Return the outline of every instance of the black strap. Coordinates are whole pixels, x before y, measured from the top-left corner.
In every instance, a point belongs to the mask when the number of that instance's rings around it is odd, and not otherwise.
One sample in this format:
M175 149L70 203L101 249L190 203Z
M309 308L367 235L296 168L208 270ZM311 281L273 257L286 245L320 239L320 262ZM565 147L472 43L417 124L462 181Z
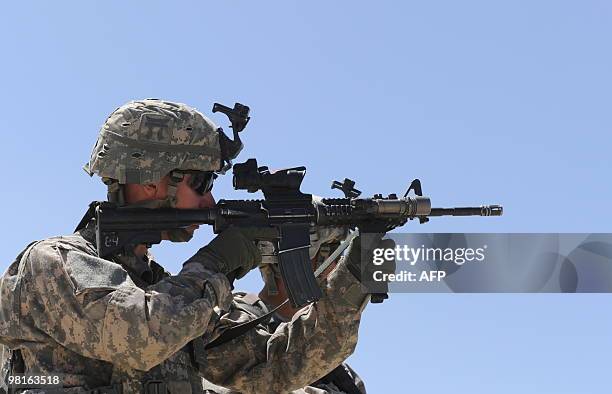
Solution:
M205 347L205 349L210 349L221 345L243 335L251 329L261 323L269 320L275 312L287 302L284 302L279 305L267 313L253 320L251 320L233 327L225 331L218 337L214 340L208 343Z
M143 394L167 394L169 393L168 389L168 385L164 381L158 380L149 380L144 383L143 388Z
M357 386L352 375L348 371L344 364L341 364L333 370L321 379L320 378L319 382L324 383L333 383L336 387L342 391L347 394L362 394L362 392Z
M89 221L95 217L95 208L96 202L91 202L88 209L74 231L75 232L83 228L85 228Z
M122 392L122 385L120 384L115 384L113 385L100 387L93 389L91 389L85 392L87 394L121 394Z
M25 363L22 356L21 351L18 349L13 349L11 357L12 357L11 361L12 367L12 373L25 373Z

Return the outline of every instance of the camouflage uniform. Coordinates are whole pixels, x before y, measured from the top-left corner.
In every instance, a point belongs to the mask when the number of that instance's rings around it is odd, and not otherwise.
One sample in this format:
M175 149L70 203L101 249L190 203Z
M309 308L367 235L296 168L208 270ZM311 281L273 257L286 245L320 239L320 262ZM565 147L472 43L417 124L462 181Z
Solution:
M190 341L215 326L212 338L227 329L251 319L253 314L245 309L239 295L232 304L228 281L224 276L203 270L195 263L186 264L177 276L169 276L156 262L124 258L120 265L97 257L91 229L87 228L71 236L52 238L34 244L10 266L0 285L0 341L13 349L19 349L25 364L25 372L41 374L63 374L63 384L68 387L79 386L87 389L119 383L126 393L139 393L144 382L156 380L167 382L171 392L202 393L201 377L245 393L283 393L316 380L327 373L352 353L356 344L360 313L366 301L357 282L343 265L333 271L324 287L324 299L296 314L290 322L282 323L273 332L261 326L240 337L205 352L198 352Z
M147 386L152 392L203 393L201 376L245 393L284 392L301 387L323 375L349 355L355 347L359 314L365 301L358 283L345 267L338 268L325 285L325 297L316 305L308 307L272 332L258 329L211 350L203 351L205 342L248 318L232 301L229 283L224 275L204 269L199 262L187 262L176 276L171 276L148 256L140 258L132 254L114 256L111 262L97 256L92 227L88 226L69 236L51 238L32 244L21 253L0 280L0 337L2 360L13 359L13 371L41 375L61 374L63 385L71 389L27 391L31 393L140 393ZM212 134L216 127L196 111L184 105L154 100L143 100L122 106L106 120L86 171L102 176L116 202L122 203L121 188L124 183L155 183L169 170L217 171L227 157L219 155L219 138ZM169 197L163 204L173 207L176 199L169 184Z
M333 376L326 376L303 388L290 392L294 394L365 394L366 392L364 384L360 377L347 364L343 363L337 368L339 372L344 374L343 378L351 380L347 385L353 387L347 388L343 387L341 382L335 382ZM268 313L271 307L267 305L254 294L235 293L232 308L232 313L242 313L251 320ZM257 328L262 332L266 331L270 333L274 333L281 323L287 323L278 314L274 314L270 322L266 324L262 324ZM219 386L205 380L203 383L206 394L237 394L238 392ZM351 341L357 341L356 332L353 327L353 330L346 333ZM357 310L353 312L353 318L357 324L360 318ZM254 333L250 333L246 335L254 335Z

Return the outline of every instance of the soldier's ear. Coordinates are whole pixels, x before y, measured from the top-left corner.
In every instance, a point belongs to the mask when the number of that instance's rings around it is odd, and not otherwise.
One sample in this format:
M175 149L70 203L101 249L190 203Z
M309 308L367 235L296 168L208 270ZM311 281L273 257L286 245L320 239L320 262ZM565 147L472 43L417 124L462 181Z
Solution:
M144 184L143 186L142 184L143 190L147 193L156 193L154 192L158 189L158 185L156 184Z
M129 203L138 202L155 199L159 191L159 185L153 184L127 184L125 188L125 195L126 199Z
M136 203L144 201L153 199L158 192L158 186L153 184L154 185L130 184L125 184L124 189L125 199L128 204L132 203Z
M144 185L145 191L147 198L158 199L160 200L168 197L168 192L170 177L167 175L160 179L157 183L153 184L148 184Z
M160 188L158 184L143 184L145 185L141 185L143 193L144 194L146 198L150 198L159 197L157 196L160 190Z

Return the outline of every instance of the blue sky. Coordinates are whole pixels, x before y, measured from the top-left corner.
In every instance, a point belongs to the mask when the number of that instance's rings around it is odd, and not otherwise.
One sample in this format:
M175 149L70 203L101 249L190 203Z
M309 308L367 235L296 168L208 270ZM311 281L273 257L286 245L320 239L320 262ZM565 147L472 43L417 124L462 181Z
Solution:
M82 172L100 125L114 108L133 98L157 97L188 103L211 115L212 102L241 102L252 107L252 119L243 136L246 146L238 160L257 157L260 164L276 168L304 165L309 169L302 190L321 195L338 195L328 189L333 179L353 178L364 194L402 192L416 176L435 206L502 203L506 214L500 218L437 218L425 225L410 223L401 231L440 232L611 232L609 202L612 195L610 141L612 92L611 3L606 1L420 2L279 2L42 1L6 3L0 16L0 70L2 135L0 165L4 170L0 207L2 220L0 258L2 270L29 241L72 231L90 201L105 197L104 185ZM519 295L397 294L382 305L369 305L364 316L357 350L350 362L363 377L370 392L473 393L607 393L612 327L609 295ZM202 229L192 244L155 246L157 258L175 273L186 258L212 237L209 229ZM216 183L216 198L245 198L249 195L232 191L229 176ZM256 290L262 284L256 272L238 284L238 288ZM210 117L221 126L228 126L221 116Z

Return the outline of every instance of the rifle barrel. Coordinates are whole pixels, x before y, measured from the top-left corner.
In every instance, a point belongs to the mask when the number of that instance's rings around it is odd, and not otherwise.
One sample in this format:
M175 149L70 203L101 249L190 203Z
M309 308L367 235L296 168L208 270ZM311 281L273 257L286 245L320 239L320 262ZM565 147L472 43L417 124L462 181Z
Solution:
M503 212L502 206L498 205L485 205L487 206L475 207L466 207L444 208L432 208L430 214L426 216L502 216Z

